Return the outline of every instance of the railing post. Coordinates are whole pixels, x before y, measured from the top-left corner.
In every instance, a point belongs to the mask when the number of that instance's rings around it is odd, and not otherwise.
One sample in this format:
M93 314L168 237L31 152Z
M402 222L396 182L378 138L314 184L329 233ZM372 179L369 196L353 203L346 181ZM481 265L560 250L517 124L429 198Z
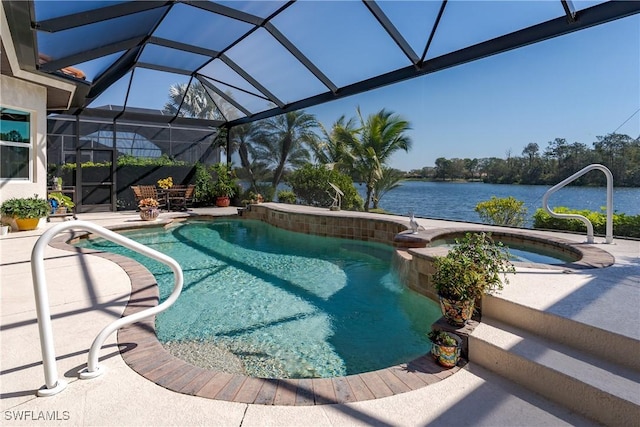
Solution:
M543 207L547 213L553 217L568 219L572 218L580 220L585 223L587 230L587 243L594 243L594 238L593 225L589 219L579 214L561 214L553 212L548 205L548 199L550 195L567 185L588 172L595 169L600 170L605 174L607 181L606 232L606 243L613 243L613 176L610 170L602 164L592 164L582 169L549 189L544 195L542 201Z
M41 346L45 376L45 386L37 392L38 396L50 396L58 393L66 387L66 382L59 380L55 362L55 349L53 343L53 334L44 266L44 250L56 235L68 229L84 229L165 264L173 270L174 276L174 287L172 292L166 300L158 305L119 319L113 322L103 329L94 340L89 353L87 368L79 373L80 378L86 379L96 377L103 372L98 365L98 353L107 337L117 329L163 311L170 307L177 299L181 292L183 284L183 276L182 269L176 261L168 256L105 228L86 221L74 221L58 224L45 231L35 244L31 257L31 265Z

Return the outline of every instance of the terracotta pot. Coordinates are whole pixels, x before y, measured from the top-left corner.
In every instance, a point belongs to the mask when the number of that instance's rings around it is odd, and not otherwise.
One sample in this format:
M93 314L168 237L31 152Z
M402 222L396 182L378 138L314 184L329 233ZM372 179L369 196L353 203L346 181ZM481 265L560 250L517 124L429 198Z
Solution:
M159 215L160 211L157 207L144 207L140 208L140 216L142 220L148 221L152 221L157 219Z
M15 219L17 227L21 231L33 230L38 227L39 219L40 218L17 218Z
M221 207L226 207L230 206L230 198L227 196L223 196L221 197L217 197L216 200L216 206Z
M471 320L473 313L475 304L475 300L465 300L461 301L451 300L439 296L440 305L442 313L446 321L451 325L460 327L465 325L470 318Z

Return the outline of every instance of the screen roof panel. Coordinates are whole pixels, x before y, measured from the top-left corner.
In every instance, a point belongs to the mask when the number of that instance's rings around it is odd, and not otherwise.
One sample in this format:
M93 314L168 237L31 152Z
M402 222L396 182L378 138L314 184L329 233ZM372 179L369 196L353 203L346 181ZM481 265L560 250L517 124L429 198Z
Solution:
M206 81L206 91L235 110L225 125L232 126L320 104L424 75L635 14L640 13L640 2L587 0L505 1L390 1L358 0L244 1L169 0L124 1L61 1L1 0L21 69L68 79L78 87L68 113L101 115L91 111L96 105L111 105L111 112L122 108L128 90L127 108L158 112L167 100L169 87L177 82ZM77 68L89 78L84 80L63 70L68 67ZM138 78L151 70L151 76L170 75L171 78ZM211 127L225 123L216 117L209 121ZM133 70L134 78L130 88L127 80ZM194 124L204 123L207 119L192 119ZM185 118L174 118L175 123L190 120ZM173 119L161 114L163 121ZM136 115L128 112L121 118Z
M279 15L271 22L310 59L329 79L340 87L403 67L411 65L411 61L397 47L393 40L378 23L363 3L350 1L330 2L305 1L297 3Z
M34 2L35 6L36 21L41 21L60 17L77 13L84 12L94 11L98 9L120 3L124 3L128 0L106 0L84 1L54 0L37 0Z
M161 17L166 8L157 8L115 18L51 33L43 31L37 31L39 52L51 58L56 59L90 51L106 45L144 35L152 30Z
M259 28L242 41L244 42L231 48L226 55L285 103L290 103L300 98L304 98L324 92L328 89L284 47L266 30Z
M432 58L498 37L502 35L546 21L564 16L564 11L560 2L544 1L489 1L485 2L463 1L451 1L446 4L445 9L426 58ZM481 14L485 18L481 20L477 19Z
M252 28L251 24L227 17L195 7L183 4L175 4L153 34L155 36L203 48L221 51ZM182 25L176 25L176 23L188 23L189 27L187 32Z

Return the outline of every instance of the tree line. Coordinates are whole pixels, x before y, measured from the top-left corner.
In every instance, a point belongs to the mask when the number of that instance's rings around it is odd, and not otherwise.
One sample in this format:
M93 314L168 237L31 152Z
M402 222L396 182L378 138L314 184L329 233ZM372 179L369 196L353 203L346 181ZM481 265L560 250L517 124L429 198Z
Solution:
M435 159L435 167L427 167L409 172L408 176L441 180L477 180L489 183L512 184L533 184L554 185L588 165L595 163L603 164L611 170L616 186L631 187L640 187L640 139L634 139L625 134L611 133L604 136L597 136L590 149L586 144L576 142L569 144L565 138L556 138L548 143L542 151L538 143L529 143L523 149L520 156L513 156L509 150L505 158L492 157L479 159L441 158ZM573 185L590 185L597 186L606 185L606 176L598 173L589 173L576 180Z

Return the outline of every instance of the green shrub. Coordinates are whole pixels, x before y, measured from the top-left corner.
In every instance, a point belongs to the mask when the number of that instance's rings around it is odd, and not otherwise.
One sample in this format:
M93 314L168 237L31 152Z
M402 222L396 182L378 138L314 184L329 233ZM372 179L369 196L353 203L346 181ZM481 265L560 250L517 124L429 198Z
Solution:
M234 173L229 166L224 163L218 163L209 167L209 170L214 174L216 179L212 186L213 196L218 197L233 197L238 192L238 184Z
M122 155L118 156L116 165L117 167L130 166L186 166L190 163L171 159L167 154L164 154L159 157L154 157L150 158L144 157L139 157L128 155ZM96 167L110 167L112 162L105 162L97 163L89 161L81 163L83 168ZM72 171L76 169L77 165L76 163L66 163L61 166L62 171Z
M306 164L301 168L289 174L286 181L300 201L304 204L320 207L329 207L333 201L334 191L329 184L329 181L339 187L344 194L341 204L342 209L349 210L364 210L364 202L356 190L350 177L335 170L330 170L322 165L315 166L310 164Z
M518 200L511 196L504 198L499 198L492 196L490 200L478 203L474 210L479 214L481 221L489 224L519 227L524 226L526 221L527 209L524 205L524 201Z
M279 192L278 192L277 196L280 203L295 204L296 202L296 196L294 192L287 190L283 190Z
M38 194L34 194L34 196L29 198L12 198L4 201L0 207L0 213L4 216L19 218L41 218L47 216L51 208L47 199L38 198Z
M205 165L198 163L196 164L195 181L195 187L194 192L195 200L201 205L213 204L214 199L213 188L214 181L211 174Z
M534 215L534 228L543 229L563 230L582 233L586 232L586 225L581 221L577 219L564 219L552 217L544 209L538 208ZM613 227L614 235L622 237L629 237L640 238L640 215L630 215L613 213ZM567 214L578 214L583 216L591 221L594 229L594 233L603 235L606 234L606 212L603 211L599 212L587 210L580 210L570 209L566 207L556 207L553 212Z

